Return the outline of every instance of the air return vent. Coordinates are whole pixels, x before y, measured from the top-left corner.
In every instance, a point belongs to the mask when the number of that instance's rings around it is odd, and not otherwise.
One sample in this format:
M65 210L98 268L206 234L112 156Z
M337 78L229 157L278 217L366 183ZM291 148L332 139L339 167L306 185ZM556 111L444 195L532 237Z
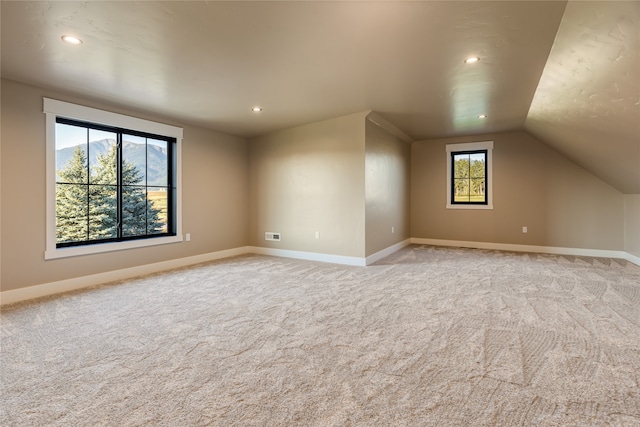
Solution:
M280 241L281 239L281 234L276 232L265 232L265 240L270 241Z

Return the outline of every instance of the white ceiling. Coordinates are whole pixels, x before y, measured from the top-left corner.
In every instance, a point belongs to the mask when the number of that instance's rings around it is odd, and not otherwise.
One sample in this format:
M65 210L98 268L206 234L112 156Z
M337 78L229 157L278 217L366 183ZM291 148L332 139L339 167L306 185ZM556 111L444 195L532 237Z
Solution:
M640 193L640 2L470 1L214 2L128 2L47 2L1 1L2 77L77 94L246 137L360 111L374 110L411 137L421 139L525 129L625 193ZM81 46L70 46L59 40L63 34L73 34L84 40ZM462 61L473 54L482 57L478 64L466 65ZM260 114L250 112L256 104L264 108Z

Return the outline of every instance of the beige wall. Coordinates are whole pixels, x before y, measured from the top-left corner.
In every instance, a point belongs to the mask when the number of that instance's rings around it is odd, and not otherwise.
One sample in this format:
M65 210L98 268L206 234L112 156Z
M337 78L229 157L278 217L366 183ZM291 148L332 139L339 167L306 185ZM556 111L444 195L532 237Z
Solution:
M277 132L250 141L250 243L255 246L344 256L363 257L365 253L364 243L365 228L364 177L365 134L364 127L366 112L323 121ZM283 236L280 242L265 241L264 232L279 232ZM316 230L321 238L314 238Z
M184 125L182 182L183 190L183 233L191 233L192 241L154 247L44 261L45 239L45 117L43 113L43 96L175 125L182 125L165 119L132 112L86 99L66 95L2 79L1 86L2 154L1 163L2 202L1 223L1 290L5 291L35 285L218 251L247 245L248 199L247 143L244 139Z
M374 123L366 119L365 128L365 179L366 257L402 241L410 238L409 208L410 192L410 166L411 146Z
M45 119L41 109L43 96L179 126L175 121L114 107L98 101L58 93L2 79L1 84L1 127L0 276L3 291L250 245L363 258L409 237L593 249L623 250L640 257L640 195L623 195L526 133L519 132L414 142L411 147L367 120L367 111L277 132L251 141L195 127L183 126L183 233L190 233L193 241L147 248L45 261ZM446 162L445 145L449 143L494 140L494 209L489 211L446 210ZM264 231L282 232L282 242L265 242ZM529 228L528 234L521 233L522 225Z
M625 251L635 256L640 257L640 195L624 195L625 217L625 224L624 228L625 232L624 247Z
M411 237L451 240L609 250L624 250L624 197L621 193L524 132L511 132L492 135L420 141L412 145ZM451 143L483 141L494 140L493 161L493 190L494 210L446 210L446 162L445 145ZM522 234L522 226L528 226L528 234Z

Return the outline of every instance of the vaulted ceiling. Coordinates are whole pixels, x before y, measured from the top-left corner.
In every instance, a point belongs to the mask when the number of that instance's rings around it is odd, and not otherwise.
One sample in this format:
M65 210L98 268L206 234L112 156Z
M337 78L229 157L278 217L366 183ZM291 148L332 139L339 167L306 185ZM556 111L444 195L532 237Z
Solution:
M472 1L204 2L128 2L49 2L1 1L1 77L63 91L249 138L284 128L360 111L374 110L415 140L516 130L527 131L624 193L640 194L640 2L530 1ZM61 42L61 35L79 36L83 44L72 46ZM463 63L471 55L481 58L476 64ZM260 113L251 112L253 106L263 107Z

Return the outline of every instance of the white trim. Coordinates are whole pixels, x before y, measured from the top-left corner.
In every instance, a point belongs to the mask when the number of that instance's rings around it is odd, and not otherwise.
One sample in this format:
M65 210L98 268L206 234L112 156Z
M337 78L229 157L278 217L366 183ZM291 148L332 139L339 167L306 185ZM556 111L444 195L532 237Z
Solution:
M74 256L78 256L182 242L182 147L183 129L178 127L70 103L43 97L43 111L46 116L46 211L46 246L44 254L45 260L49 260ZM56 214L55 209L56 201L55 184L56 178L55 155L55 126L57 117L62 117L145 132L160 135L176 138L176 179L177 183L176 216L176 236L159 237L146 240L140 240L80 246L65 248L56 248Z
M52 99L44 97L43 100L43 111L45 114L80 120L103 125L119 127L144 132L181 139L183 138L183 128L120 114Z
M492 153L494 146L494 141L484 141L480 142L447 144L445 148L447 154L446 201L446 209L479 210L493 210L493 176L492 172L493 168L493 162ZM488 199L488 205L474 205L452 204L451 201L451 152L466 151L473 151L475 150L487 150L487 186L486 190Z
M639 266L640 266L640 257L639 257L627 252L624 252L624 259Z
M260 247L251 247L251 252L257 254L299 259L355 266L368 266L412 243L410 239L405 240L395 244L364 258L329 254L279 249Z
M446 208L447 209L472 210L491 210L493 209L493 205L490 201L487 205L461 205L447 203Z
M53 114L46 114L46 129L45 133L46 145L46 156L45 175L46 179L45 183L46 187L46 191L45 195L46 199L45 212L46 217L45 221L46 225L45 232L45 243L46 247L45 252L45 259L47 259L47 253L51 253L55 251L56 247L56 165L55 132L56 116Z
M483 242L463 241L421 238L410 238L412 244L424 244L436 246L458 247L520 252L543 253L547 254L581 256L611 258L624 259L640 266L640 258L634 256L624 251L590 249L540 246Z
M244 246L215 252L144 265L53 282L0 292L0 305L8 304L89 287L97 285L177 268L229 257L251 253L332 263L359 266L365 266L367 261L363 258L326 254L248 246Z
M300 251L259 247L255 247L250 247L251 253L281 257L307 260L355 266L366 266L366 258L347 256Z
M461 143L447 144L446 147L446 153L454 152L463 151L488 150L492 150L494 147L494 141L482 141L480 142Z
M520 245L418 238L411 238L391 246L365 258L286 250L249 246L235 248L129 268L69 279L6 291L0 292L0 305L8 304L61 293L125 279L230 257L251 253L356 266L364 266L369 265L385 257L410 244L424 244L438 246L463 247L511 251L616 258L621 258L640 266L640 257L621 251L598 250Z
M97 285L177 268L244 254L252 252L248 246L231 249L171 260L112 271L53 282L0 292L0 305L8 304L89 287Z
M183 242L183 235L177 235L175 236L160 237L148 239L119 242L103 243L83 246L79 246L59 248L45 251L45 260L87 255L146 247L167 244Z
M411 244L411 239L407 239L395 244L373 254L367 257L365 261L367 266L372 264Z

